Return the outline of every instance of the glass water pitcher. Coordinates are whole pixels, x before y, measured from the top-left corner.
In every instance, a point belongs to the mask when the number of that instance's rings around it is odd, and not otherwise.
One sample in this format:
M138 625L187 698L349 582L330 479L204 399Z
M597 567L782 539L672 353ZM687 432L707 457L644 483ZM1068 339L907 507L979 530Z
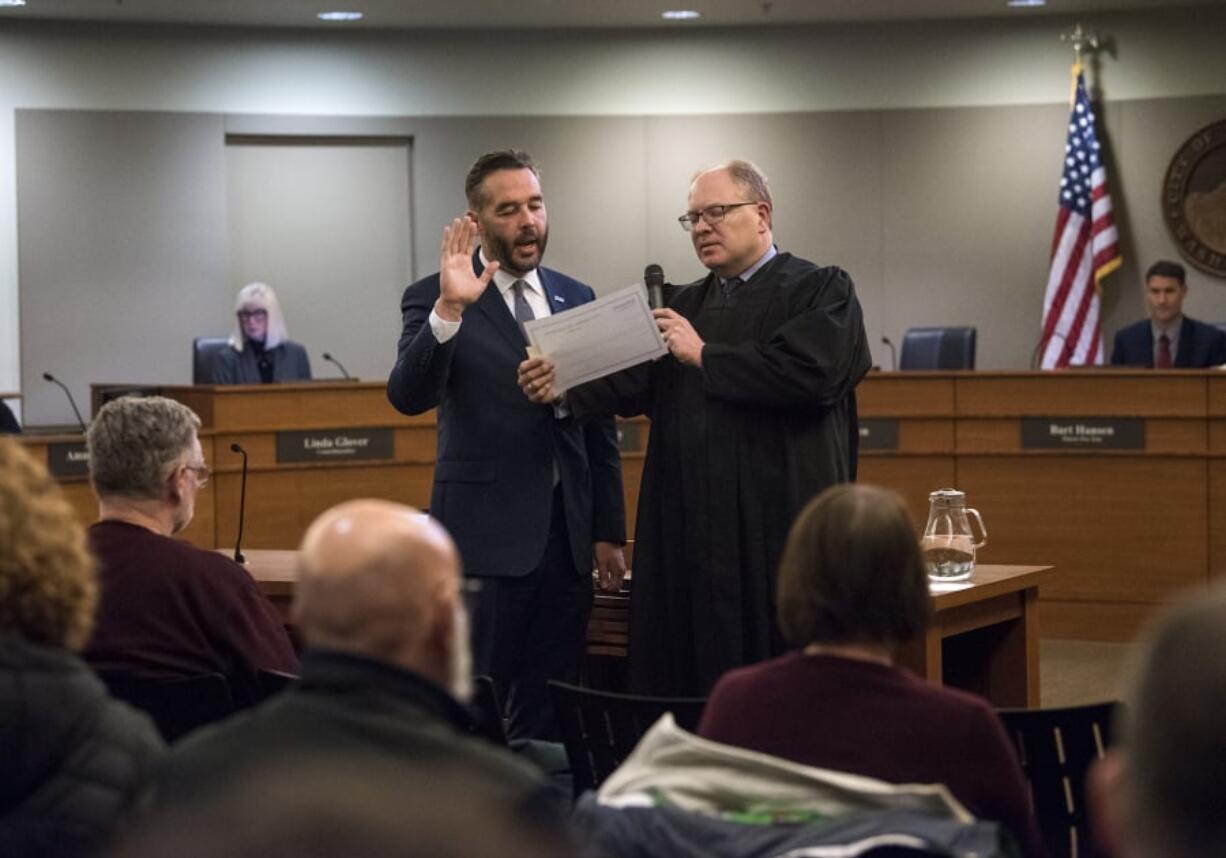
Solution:
M921 548L930 580L941 582L963 581L970 578L975 564L975 552L987 543L987 531L978 511L967 507L965 493L954 489L939 489L929 494L930 506L929 516L921 541ZM981 536L977 541L970 522L973 516Z

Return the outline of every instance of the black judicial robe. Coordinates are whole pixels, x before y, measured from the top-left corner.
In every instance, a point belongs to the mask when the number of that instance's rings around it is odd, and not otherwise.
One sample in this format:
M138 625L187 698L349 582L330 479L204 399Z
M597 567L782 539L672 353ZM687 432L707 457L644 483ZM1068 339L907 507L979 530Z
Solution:
M575 414L647 414L652 421L637 515L629 653L632 691L651 694L704 695L726 670L776 655L784 649L775 621L774 576L792 521L805 504L829 485L855 479L858 430L854 390L872 363L861 312L849 274L836 267L822 267L781 252L726 299L714 274L675 293L669 306L690 321L706 344L701 369L684 365L671 356L578 387L567 395Z

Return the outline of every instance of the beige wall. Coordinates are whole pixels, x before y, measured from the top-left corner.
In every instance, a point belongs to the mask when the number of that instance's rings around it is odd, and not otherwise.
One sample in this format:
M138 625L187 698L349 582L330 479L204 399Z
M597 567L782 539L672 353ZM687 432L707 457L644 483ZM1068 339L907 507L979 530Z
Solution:
M408 130L414 141L414 255L423 274L436 248L438 225L461 205L458 185L467 160L484 148L515 143L531 146L544 165L553 225L549 261L608 290L638 277L645 262L659 261L674 280L699 273L674 218L694 167L736 153L758 159L775 180L779 243L820 261L844 264L857 279L873 339L925 322L966 322L979 325L981 367L1025 366L1037 330L1063 134L1069 55L1057 38L1067 18L1020 18L1008 20L761 30L516 34L529 62L511 63L490 48L487 34L457 33L334 36L294 33L10 26L0 31L0 390L18 384L18 283L15 122L17 109L154 110L222 115L228 132L275 124L275 115L314 116L326 128L338 121ZM1127 264L1106 296L1105 323L1108 332L1141 312L1135 271L1154 256L1174 253L1156 205L1161 174L1177 145L1198 127L1226 115L1226 63L1216 36L1226 25L1226 10L1191 10L1100 17L1086 23L1111 35L1115 54L1103 57L1097 80L1108 97L1101 115L1116 161L1111 179L1121 210ZM1188 309L1201 317L1226 319L1226 283L1195 274ZM43 368L22 366L26 381Z

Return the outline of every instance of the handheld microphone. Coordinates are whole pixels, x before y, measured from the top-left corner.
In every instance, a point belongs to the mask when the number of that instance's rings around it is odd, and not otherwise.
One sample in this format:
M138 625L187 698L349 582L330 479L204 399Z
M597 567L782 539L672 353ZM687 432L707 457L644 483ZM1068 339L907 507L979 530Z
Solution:
M346 380L351 380L350 374L346 371L345 367L328 352L324 352L322 355L323 359L333 364L338 367Z
M242 564L246 562L241 550L241 543L245 512L245 495L248 467L248 455L244 448L236 442L230 445L230 451L241 454L243 459L240 494L240 504L238 526L234 556L235 562Z
M892 371L897 371L898 367L897 356L897 352L895 346L888 336L881 336L881 342L889 347L892 359L891 364Z
M657 264L648 264L644 272L644 281L648 294L649 306L653 309L660 309L665 307L663 291L664 281L664 274L661 266Z
M65 384L48 372L42 374L43 379L58 386L63 390L78 421L80 429L83 434L87 432L86 423L82 418L81 414L69 389Z

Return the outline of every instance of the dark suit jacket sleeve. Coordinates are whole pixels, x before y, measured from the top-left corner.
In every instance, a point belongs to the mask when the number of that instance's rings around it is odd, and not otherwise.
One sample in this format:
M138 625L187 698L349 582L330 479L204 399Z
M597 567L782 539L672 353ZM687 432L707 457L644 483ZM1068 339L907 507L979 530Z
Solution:
M1122 331L1117 331L1114 336L1113 341L1113 348L1110 360L1111 365L1125 365L1125 360L1124 349L1122 339Z
M398 346L397 361L390 374L387 388L388 398L392 405L404 414L418 414L438 406L445 389L456 342L463 333L459 332L445 343L440 344L435 337L429 324L429 316L438 295L438 277L436 275L413 284L406 289L401 304L403 327Z

